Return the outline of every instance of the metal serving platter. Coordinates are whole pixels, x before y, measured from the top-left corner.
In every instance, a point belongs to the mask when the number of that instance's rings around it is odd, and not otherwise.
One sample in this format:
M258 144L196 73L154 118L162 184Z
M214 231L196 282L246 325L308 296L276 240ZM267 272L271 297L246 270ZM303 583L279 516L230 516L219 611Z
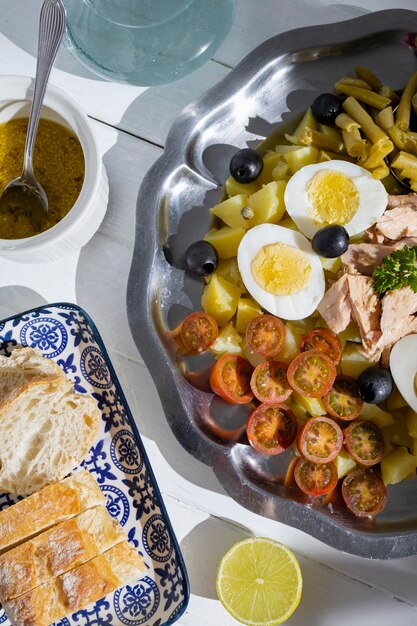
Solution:
M404 10L389 10L370 14L341 23L299 29L269 39L252 52L224 79L195 102L184 109L171 128L164 153L145 177L138 197L135 246L128 286L127 301L129 322L134 339L157 387L169 425L179 441L188 452L211 467L227 492L243 506L262 515L296 527L340 550L369 558L388 559L417 554L417 480L404 482L389 488L388 506L375 521L357 519L346 510L315 503L283 488L282 479L291 457L290 452L270 458L263 457L248 445L243 428L247 414L236 410L206 391L204 369L210 364L202 356L180 362L167 337L167 330L172 329L191 311L200 309L201 283L183 272L183 256L188 245L204 236L210 225L209 207L221 199L231 156L237 147L256 146L267 137L279 132L279 128L298 117L319 93L332 91L334 83L341 76L352 73L355 66L361 64L375 71L385 84L400 90L417 67L414 45L417 34L417 13Z

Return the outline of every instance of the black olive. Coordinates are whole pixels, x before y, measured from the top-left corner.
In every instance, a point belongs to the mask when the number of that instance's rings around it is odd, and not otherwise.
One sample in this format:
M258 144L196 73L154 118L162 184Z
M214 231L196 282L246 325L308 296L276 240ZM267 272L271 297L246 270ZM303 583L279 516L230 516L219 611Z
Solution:
M242 149L235 153L230 162L230 174L238 183L249 183L255 181L259 176L263 168L263 160L261 155L254 150L248 148L246 149Z
M344 227L336 224L320 228L313 237L312 242L313 250L320 256L326 258L334 258L342 255L348 249L349 243L349 237L348 233Z
M192 274L200 276L207 276L214 272L218 264L218 256L216 250L210 243L204 240L200 240L190 245L185 254L185 262L187 270Z
M379 366L372 366L361 373L357 381L357 390L360 397L366 402L372 404L376 404L384 401L391 394L393 383L390 371Z
M317 97L314 101L311 108L314 117L319 123L333 126L336 118L343 110L341 100L333 94L329 93L324 93Z

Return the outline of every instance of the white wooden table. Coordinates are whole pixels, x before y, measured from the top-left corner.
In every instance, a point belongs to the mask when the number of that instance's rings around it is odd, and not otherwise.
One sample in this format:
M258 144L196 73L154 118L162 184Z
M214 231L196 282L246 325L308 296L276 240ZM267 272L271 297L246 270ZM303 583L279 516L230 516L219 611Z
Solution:
M300 606L288 623L294 626L390 626L394 623L402 626L417 625L417 557L394 561L374 562L342 554L301 532L250 513L228 497L210 470L187 454L176 441L168 428L155 388L130 335L125 306L126 283L132 255L136 200L140 184L146 172L162 152L167 131L179 111L222 77L254 47L270 36L297 27L344 20L370 11L394 7L390 0L340 0L337 4L331 0L238 0L235 21L227 38L212 60L196 73L175 84L147 89L104 82L80 66L65 49L61 49L50 81L73 95L93 119L110 183L110 203L102 226L90 242L77 254L60 262L43 265L26 265L0 260L0 318L46 302L73 301L85 308L94 319L104 339L142 436L185 558L191 585L191 599L187 610L177 624L184 626L227 626L237 623L223 609L215 596L215 574L220 557L234 542L251 534L269 536L287 544L299 557L304 579L304 591ZM38 17L41 0L0 0L0 74L34 75ZM396 8L416 9L415 0L396 0Z

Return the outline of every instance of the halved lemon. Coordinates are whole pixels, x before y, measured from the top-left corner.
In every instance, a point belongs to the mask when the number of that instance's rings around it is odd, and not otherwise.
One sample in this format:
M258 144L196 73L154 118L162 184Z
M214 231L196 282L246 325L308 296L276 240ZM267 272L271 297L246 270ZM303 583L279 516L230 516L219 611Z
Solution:
M220 562L216 582L217 593L221 602L226 609L234 618L242 623L253 626L272 626L283 623L290 617L297 607L300 601L302 590L302 576L299 564L293 553L285 546L271 539L258 537L244 540L237 543L228 551Z

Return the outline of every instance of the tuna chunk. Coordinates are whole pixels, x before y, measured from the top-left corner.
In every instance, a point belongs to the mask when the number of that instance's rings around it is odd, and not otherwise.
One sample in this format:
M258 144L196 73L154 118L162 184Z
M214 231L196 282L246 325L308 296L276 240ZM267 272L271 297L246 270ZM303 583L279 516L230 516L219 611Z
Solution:
M342 262L346 270L350 274L361 274L367 276L372 276L374 269L379 266L383 258L396 250L400 249L405 245L412 247L417 246L417 238L406 237L390 245L383 245L372 243L351 244L348 249L341 257Z
M382 299L382 305L381 326L382 336L379 343L379 347L384 349L391 346L402 337L412 333L417 332L417 317L414 315L417 311L417 294L412 291L410 287L406 286L396 290L387 292Z
M417 208L417 193L409 193L411 194L395 195L388 195L387 209L392 209L398 207L410 206L414 206Z
M342 332L347 326L351 319L351 309L348 294L348 276L344 275L328 289L318 307L318 311L333 332L338 333Z
M368 355L373 355L379 347L378 344L382 334L380 325L381 311L381 303L378 296L374 291L372 285L372 278L359 275L347 275L348 284L349 300L352 316L354 320L358 325L360 332L363 346Z
M417 237L417 204L412 206L399 206L385 212L368 233L372 242L381 244L399 240L405 237Z

